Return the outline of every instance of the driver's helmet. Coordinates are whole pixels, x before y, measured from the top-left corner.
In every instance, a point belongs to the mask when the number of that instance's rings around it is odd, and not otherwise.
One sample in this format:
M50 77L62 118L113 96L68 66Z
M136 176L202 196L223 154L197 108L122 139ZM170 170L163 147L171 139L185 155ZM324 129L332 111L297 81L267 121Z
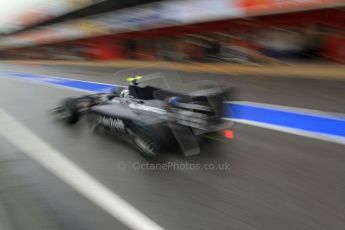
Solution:
M128 97L129 95L129 90L127 89L123 89L120 94L120 97Z
M130 77L126 79L127 81L128 82L133 85L138 85L139 83L138 82L141 78L142 80L142 76L137 76L133 77Z

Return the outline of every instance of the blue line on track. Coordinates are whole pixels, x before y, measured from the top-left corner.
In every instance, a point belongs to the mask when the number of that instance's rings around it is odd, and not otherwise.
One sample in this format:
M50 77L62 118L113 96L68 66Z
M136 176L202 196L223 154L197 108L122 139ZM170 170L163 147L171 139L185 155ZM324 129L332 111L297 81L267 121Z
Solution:
M48 76L42 75L38 75L21 73L5 72L1 72L6 74L17 78L29 80L46 83L56 85L64 86L66 87L78 89L85 90L97 93L98 92L103 93L107 93L117 87L116 85L107 84L101 83L96 83L84 81L55 77Z

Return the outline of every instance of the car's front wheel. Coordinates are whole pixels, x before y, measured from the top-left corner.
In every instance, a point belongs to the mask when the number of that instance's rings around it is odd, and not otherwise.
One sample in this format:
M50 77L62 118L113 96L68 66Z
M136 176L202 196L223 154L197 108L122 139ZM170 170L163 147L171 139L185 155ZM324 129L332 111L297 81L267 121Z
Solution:
M59 121L63 122L70 125L77 123L79 120L79 113L75 100L72 98L68 98L62 102L61 106L58 107L53 110L52 112L56 117Z

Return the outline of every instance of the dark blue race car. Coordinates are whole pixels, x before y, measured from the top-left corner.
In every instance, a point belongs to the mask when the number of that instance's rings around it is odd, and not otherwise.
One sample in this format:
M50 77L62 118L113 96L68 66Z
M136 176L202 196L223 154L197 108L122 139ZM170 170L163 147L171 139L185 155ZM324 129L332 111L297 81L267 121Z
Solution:
M179 145L186 156L194 155L200 153L199 142L205 135L213 134L225 131L227 137L233 132L228 128L232 125L227 121L223 120L223 103L225 99L225 95L229 93L229 89L217 88L210 88L196 91L186 94L182 94L151 86L137 83L141 76L127 79L131 82L128 87L120 89L111 93L103 93L87 95L75 98L67 98L61 102L59 106L51 111L59 120L70 125L77 123L84 115L91 126L92 131L105 132L125 140L134 145L145 158L150 159L156 158L159 153L164 151L175 143Z

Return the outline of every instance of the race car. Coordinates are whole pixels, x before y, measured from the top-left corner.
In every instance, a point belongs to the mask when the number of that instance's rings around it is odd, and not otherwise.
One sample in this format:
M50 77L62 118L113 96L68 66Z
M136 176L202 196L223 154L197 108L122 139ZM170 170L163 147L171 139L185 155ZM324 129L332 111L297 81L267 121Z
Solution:
M58 120L66 124L71 125L76 124L81 118L85 116L87 121L91 124L91 130L101 132L105 132L127 141L133 145L147 159L155 159L159 153L164 152L176 143L180 146L186 157L200 153L199 141L206 135L223 131L229 133L231 124L227 121L223 120L223 102L228 91L227 89L216 87L195 91L191 93L185 94L170 91L156 87L139 83L141 76L132 77L127 79L130 83L128 87L121 88L110 93L100 93L87 95L75 98L67 98L62 101L59 106L52 110L52 114L56 116Z

